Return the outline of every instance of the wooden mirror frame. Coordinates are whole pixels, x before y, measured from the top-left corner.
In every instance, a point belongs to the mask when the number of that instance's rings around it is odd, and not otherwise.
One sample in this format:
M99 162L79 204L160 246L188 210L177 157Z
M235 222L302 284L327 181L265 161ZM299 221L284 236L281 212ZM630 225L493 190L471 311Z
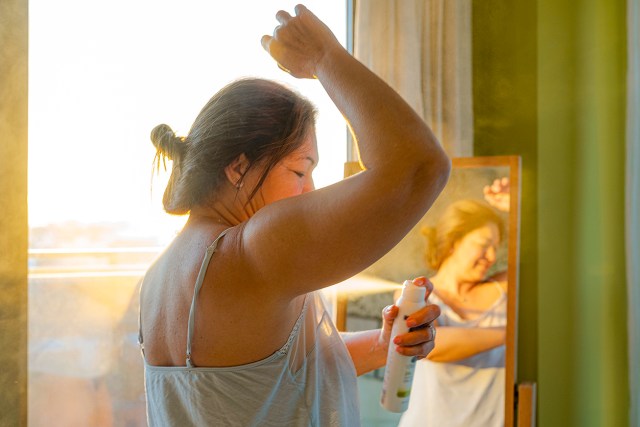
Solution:
M507 228L508 233L507 250L507 276L508 286L505 364L505 426L513 426L515 419L515 404L517 365L517 334L518 310L520 222L521 172L521 156L489 156L481 157L452 158L453 169L463 169L497 167L509 167L509 177L510 203ZM339 331L346 331L347 311L350 296L349 287L349 280L337 285L335 315L336 325ZM345 167L345 178L361 171L360 164L356 162L346 162Z

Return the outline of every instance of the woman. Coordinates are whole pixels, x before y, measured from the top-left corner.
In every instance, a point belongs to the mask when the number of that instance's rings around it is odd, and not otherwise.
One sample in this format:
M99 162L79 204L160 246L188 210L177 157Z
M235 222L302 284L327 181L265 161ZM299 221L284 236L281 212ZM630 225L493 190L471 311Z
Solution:
M428 241L426 255L427 264L437 273L429 279L435 288L429 301L440 306L441 315L436 322L438 344L425 360L417 363L409 408L400 421L401 427L456 426L504 426L504 372L507 283L487 276L496 259L496 252L504 233L503 221L499 213L486 203L475 200L461 200L447 207L435 228L424 229Z
M263 46L284 70L299 78L317 78L346 118L358 141L365 172L315 192L311 173L319 161L314 129L314 111L310 104L292 92L272 82L252 79L234 82L217 93L202 110L185 139L176 137L167 125L157 127L151 136L160 154L173 159L172 175L163 199L166 212L190 215L182 231L147 272L141 290L141 340L144 352L148 419L151 425L284 425L359 426L356 376L384 365L390 330L397 307L386 311L384 328L340 338L316 291L345 279L364 269L395 245L426 212L447 181L451 164L426 125L397 94L346 52L325 25L303 6L297 6L294 18L284 11L277 12L278 28L262 40ZM399 353L425 357L433 347L433 334L427 327L406 335ZM428 325L438 316L438 308L432 305L412 315L407 321ZM424 277L415 282L427 286Z

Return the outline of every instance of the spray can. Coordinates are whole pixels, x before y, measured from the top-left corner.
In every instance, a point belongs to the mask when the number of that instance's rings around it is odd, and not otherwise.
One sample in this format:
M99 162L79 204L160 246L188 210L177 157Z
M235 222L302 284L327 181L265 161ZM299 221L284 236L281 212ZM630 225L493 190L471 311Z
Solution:
M388 352L381 396L381 406L391 412L404 412L408 407L411 388L417 358L412 356L404 356L395 351L394 338L409 331L405 321L409 315L417 311L426 305L425 300L426 288L414 285L411 281L407 280L403 285L402 293L395 305L399 308L399 312L393 324Z

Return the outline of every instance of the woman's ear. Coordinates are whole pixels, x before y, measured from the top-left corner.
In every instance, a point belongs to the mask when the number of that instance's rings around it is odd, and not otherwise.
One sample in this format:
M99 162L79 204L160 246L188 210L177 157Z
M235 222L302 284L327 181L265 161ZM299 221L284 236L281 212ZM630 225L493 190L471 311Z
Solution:
M246 173L250 165L250 163L244 153L242 153L228 165L225 168L225 174L229 183L238 189L242 187L244 174Z

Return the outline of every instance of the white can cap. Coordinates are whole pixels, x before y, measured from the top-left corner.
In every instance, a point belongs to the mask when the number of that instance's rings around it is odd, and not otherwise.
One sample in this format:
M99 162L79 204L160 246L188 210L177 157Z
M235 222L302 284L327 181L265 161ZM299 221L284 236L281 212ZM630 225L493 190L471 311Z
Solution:
M425 298L426 292L426 287L414 285L411 280L405 280L403 284L402 294L402 298L414 302L423 302Z

